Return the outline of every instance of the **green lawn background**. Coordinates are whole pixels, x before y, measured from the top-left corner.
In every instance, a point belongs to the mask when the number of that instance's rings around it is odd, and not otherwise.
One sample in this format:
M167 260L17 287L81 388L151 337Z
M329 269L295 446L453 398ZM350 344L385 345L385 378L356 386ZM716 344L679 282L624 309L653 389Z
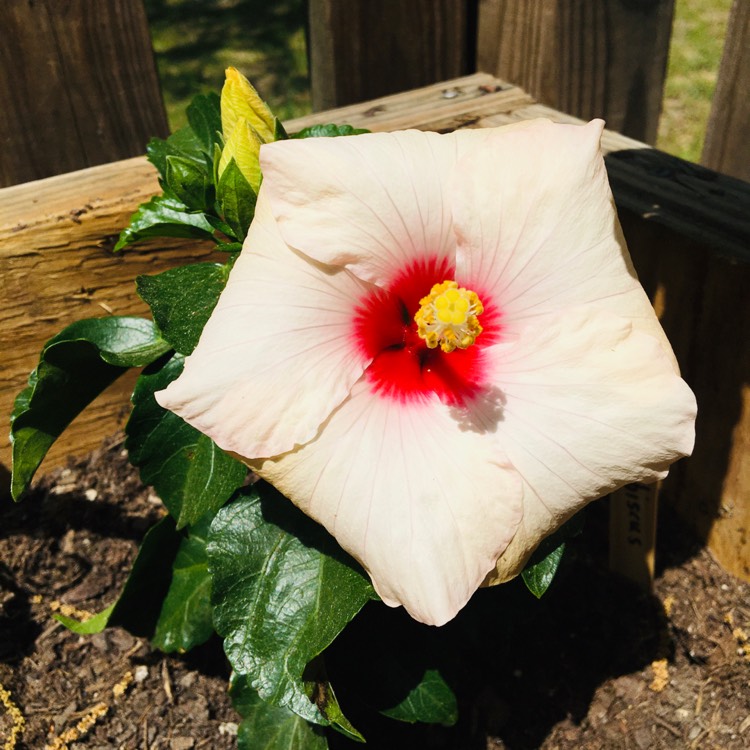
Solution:
M305 34L306 0L145 0L170 125L174 128L184 124L184 109L195 93L221 89L224 68L232 64L249 77L283 120L310 112L310 103ZM699 161L724 40L728 15L732 0L676 0L675 14L663 108L657 144L659 148L692 161Z

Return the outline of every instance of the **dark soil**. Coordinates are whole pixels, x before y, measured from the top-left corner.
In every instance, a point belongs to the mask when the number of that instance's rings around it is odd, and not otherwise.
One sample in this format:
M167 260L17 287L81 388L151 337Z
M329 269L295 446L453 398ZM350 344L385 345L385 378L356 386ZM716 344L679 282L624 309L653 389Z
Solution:
M498 629L497 641L474 644L475 655L464 664L460 723L451 729L399 726L396 740L384 724L365 731L370 748L425 750L553 749L576 750L671 748L739 750L750 746L750 586L726 574L674 519L663 510L659 543L660 570L652 596L643 595L605 570L606 506L599 502L589 513L586 528L566 557L566 569L539 604L538 616L512 631ZM176 750L235 747L238 718L225 691L229 672L218 642L211 642L186 656L164 655L118 627L86 638L67 631L51 617L62 608L98 612L113 601L126 576L144 532L162 513L160 503L131 470L119 439L115 438L89 457L40 480L29 497L15 507L7 500L0 508L0 681L25 719L25 730L15 750L127 748ZM6 703L0 706L0 741L11 747L13 716Z

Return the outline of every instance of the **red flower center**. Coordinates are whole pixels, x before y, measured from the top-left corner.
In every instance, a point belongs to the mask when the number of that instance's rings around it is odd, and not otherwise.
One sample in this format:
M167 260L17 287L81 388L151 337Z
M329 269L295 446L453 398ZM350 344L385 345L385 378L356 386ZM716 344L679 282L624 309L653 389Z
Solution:
M447 353L440 348L430 348L418 334L414 316L420 307L420 301L434 285L455 277L455 268L449 261L430 258L417 261L397 276L387 288L377 290L364 299L355 311L354 329L357 344L361 352L372 361L365 375L378 394L406 401L415 400L434 393L451 406L471 400L486 382L486 369L481 350L498 339L500 313L487 297L477 290L486 307L481 316L482 333L473 345Z

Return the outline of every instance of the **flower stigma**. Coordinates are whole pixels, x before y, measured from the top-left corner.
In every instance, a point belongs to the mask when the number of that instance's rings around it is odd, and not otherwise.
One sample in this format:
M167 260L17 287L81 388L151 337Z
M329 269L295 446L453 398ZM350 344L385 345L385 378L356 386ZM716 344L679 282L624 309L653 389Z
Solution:
M453 352L456 348L465 349L472 345L483 330L477 318L482 314L484 308L477 294L471 290L461 287L454 281L447 280L433 286L427 296L420 299L420 308L414 317L419 337L424 340L428 348L435 349L439 345L442 351L448 353Z

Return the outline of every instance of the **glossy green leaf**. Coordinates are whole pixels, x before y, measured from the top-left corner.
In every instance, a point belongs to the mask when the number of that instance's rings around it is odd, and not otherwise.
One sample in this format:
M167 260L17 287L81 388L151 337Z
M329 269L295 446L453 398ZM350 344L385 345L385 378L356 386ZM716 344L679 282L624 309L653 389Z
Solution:
M332 137L345 136L369 133L370 131L366 129L355 128L350 125L320 124L307 127L291 136L293 138L326 137Z
M129 225L122 231L113 251L118 251L128 245L140 240L152 237L175 237L205 239L214 239L214 230L205 214L199 211L192 211L176 197L171 195L154 196L147 202L141 205L131 217Z
M314 686L313 694L319 709L332 727L348 738L357 742L365 742L364 736L355 728L344 714L337 699L332 685L327 681L319 681Z
M565 548L564 542L555 548L539 561L529 565L523 570L522 577L525 584L531 593L539 599L547 590L551 584L556 574L563 556Z
M99 358L110 365L124 368L145 366L156 360L170 348L159 334L152 321L144 318L127 316L110 316L101 318L92 318L76 321L46 343L42 352L41 361L45 361L63 364L73 357L69 345L74 342L87 343L96 348Z
M172 575L172 565L182 538L170 517L165 517L154 525L145 535L132 569L117 601L110 607L88 620L80 622L68 617L56 616L59 621L71 630L80 634L90 634L99 632L108 626L122 626L135 635L150 638L153 634Z
M559 569L565 551L566 541L580 534L584 524L584 513L577 513L553 534L542 541L522 572L522 578L529 591L539 599L547 591Z
M326 750L328 746L323 730L298 716L287 708L270 704L260 698L245 676L237 675L232 679L231 694L234 707L243 718L238 731L238 750Z
M411 723L418 722L452 725L457 721L458 715L457 702L454 693L438 671L433 669L429 669L424 672L422 678L401 702L392 708L382 710L383 714L391 718Z
M149 529L144 537L137 556L122 592L114 606L108 624L122 626L135 635L150 638L152 637L172 576L173 562L183 537L177 532L172 518L166 516Z
M77 321L45 344L36 370L30 375L29 384L17 397L13 408L10 437L13 449L12 495L17 500L28 486L34 474L50 447L72 420L129 367L147 365L169 349L169 345L161 338L152 322L141 318L113 317Z
M163 602L152 640L153 645L165 652L184 652L207 641L213 632L212 611L210 602L211 580L208 571L206 550L207 532L212 517L206 516L195 525L190 527L181 542L174 561L169 589Z
M190 127L201 145L204 152L209 155L213 154L214 144L221 144L220 135L221 131L220 96L214 92L205 95L201 94L195 96L187 108L187 116Z
M166 161L168 156L172 155L189 159L200 165L208 163L201 142L194 132L191 127L186 126L173 133L165 140L153 137L146 146L147 159L155 166L163 183L166 177Z
M215 193L208 164L199 164L188 158L172 155L166 157L166 171L165 180L167 188L183 203L191 210L206 211L210 210L215 200Z
M242 243L234 241L234 230L224 221L220 217L213 215L206 215L213 228L224 235L229 241L224 241L220 238L217 238L217 246L213 249L224 251L229 247L229 252L236 252L235 245L242 249Z
M257 196L233 159L232 159L222 173L217 188L217 195L220 211L224 219L231 228L235 237L242 241L247 233L248 228L253 218Z
M16 395L12 408L10 418L10 422L12 426L18 416L29 409L32 395L37 381L37 370L33 370L30 374L25 388Z
M249 676L252 685L264 700L286 707L305 719L318 723L329 722L311 700L303 676L306 666L327 647L374 593L370 584L358 566L323 528L307 517L267 484L260 484L242 491L238 499L220 510L213 522L209 534L208 555L213 584L214 625L224 639L225 650L234 670Z
M201 263L174 268L154 276L139 276L136 281L138 293L149 306L163 337L179 352L186 355L191 353L196 346L201 333L215 306L228 278L229 264Z
M155 392L164 388L183 370L183 356L176 355L167 361L160 361L140 375L133 394L133 410L126 427L127 439L125 444L130 454L131 463L139 468L142 481L153 486L176 521L179 528L196 523L203 515L217 511L244 481L247 474L245 465L220 450L212 440L189 425L179 417L159 406L154 397Z

